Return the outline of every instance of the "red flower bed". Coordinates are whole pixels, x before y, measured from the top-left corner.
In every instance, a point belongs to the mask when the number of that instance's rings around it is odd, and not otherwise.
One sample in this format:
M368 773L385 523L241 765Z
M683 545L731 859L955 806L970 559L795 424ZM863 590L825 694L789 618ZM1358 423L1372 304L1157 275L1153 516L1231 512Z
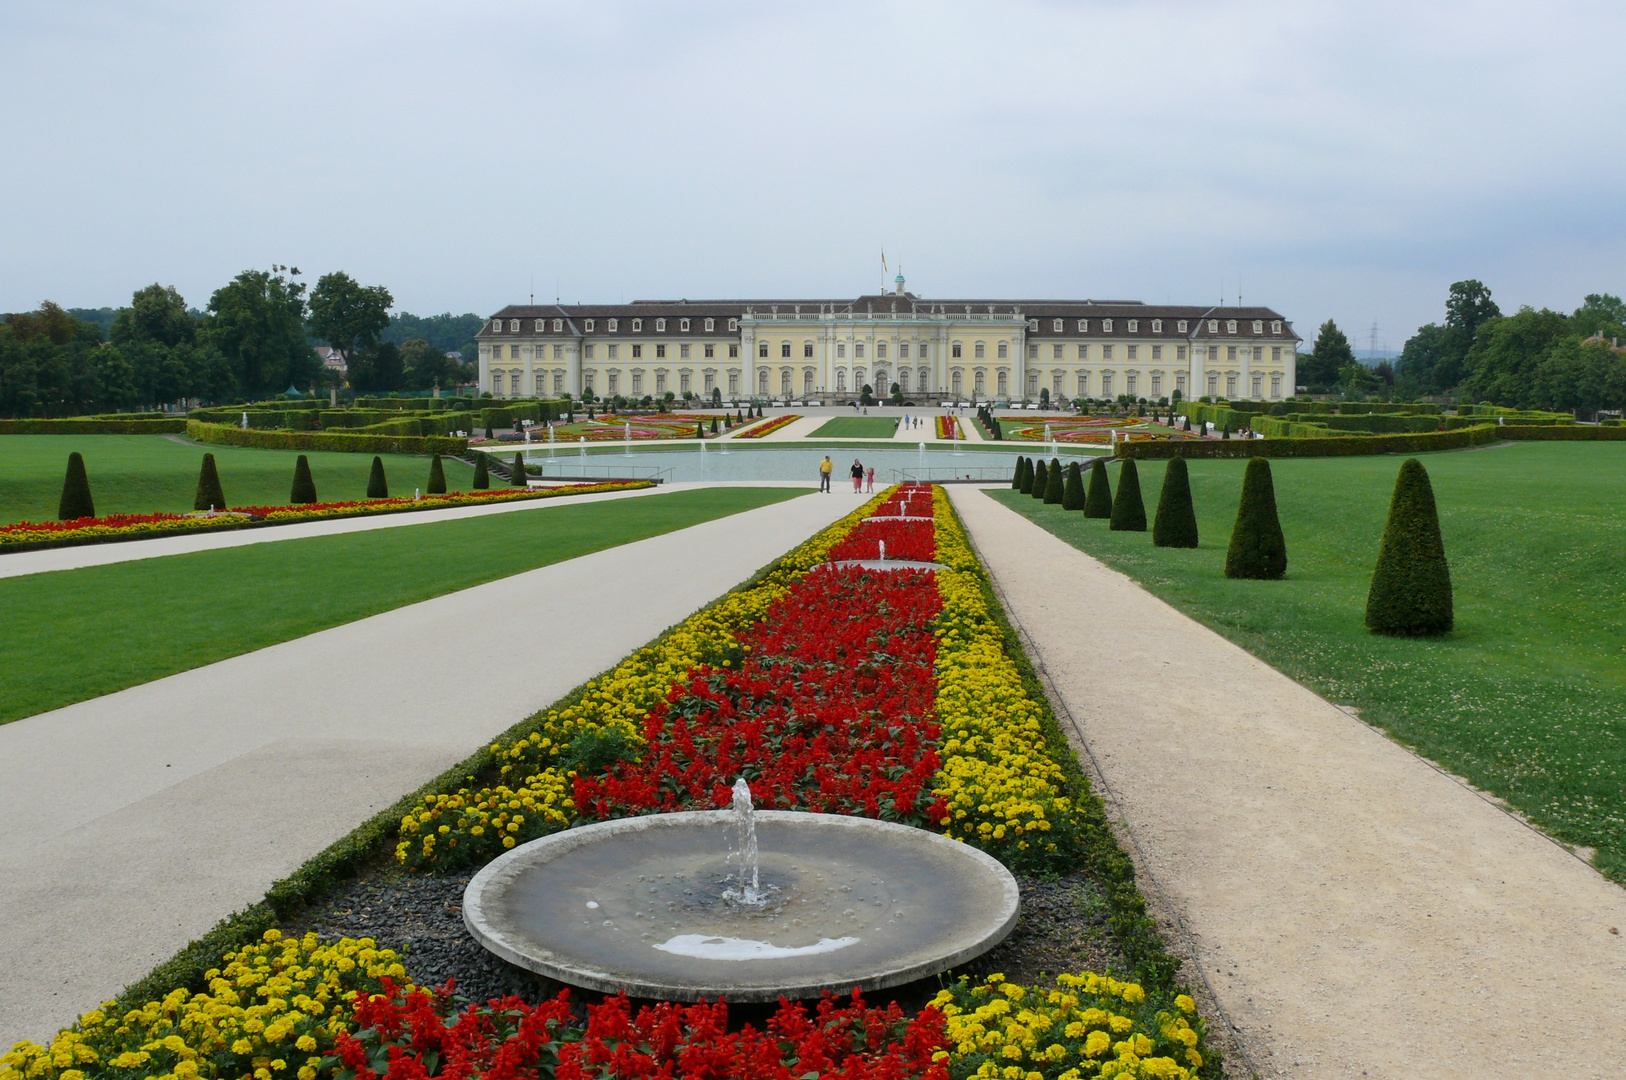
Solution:
M422 991L404 992L385 979L386 992L356 1004L357 1035L339 1034L333 1056L321 1064L355 1080L423 1080L430 1077L495 1080L644 1080L799 1080L811 1076L835 1080L947 1080L946 1063L932 1060L947 1045L944 1016L930 1006L910 1020L894 1002L885 1010L868 1007L856 990L848 1002L825 996L810 1017L803 1006L782 1001L761 1032L749 1025L730 1034L726 1004L680 1006L665 1002L633 1012L624 995L586 1006L586 1026L575 1023L566 992L532 1007L517 997L498 999L443 1019L451 986L433 996Z
M938 439L960 439L956 418L940 415L935 418L936 434Z
M879 556L879 544L884 541L886 558L931 562L935 555L935 527L931 520L889 521L882 517L872 517L858 527L839 544L831 549L830 556L831 561L874 559Z
M934 580L927 574L824 567L799 580L774 607L770 617L740 637L744 657L737 670L699 667L647 718L642 760L620 762L602 775L574 777L574 801L580 815L603 818L729 805L733 780L745 776L760 808L852 813L923 826L942 813L929 789L941 761L935 747L940 732L933 716L935 641L929 625L942 606Z

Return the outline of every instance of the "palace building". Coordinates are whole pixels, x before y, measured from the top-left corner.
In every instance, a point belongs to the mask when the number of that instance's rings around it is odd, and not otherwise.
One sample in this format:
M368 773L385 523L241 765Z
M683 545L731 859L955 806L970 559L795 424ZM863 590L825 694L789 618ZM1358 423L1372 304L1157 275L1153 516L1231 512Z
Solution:
M720 396L725 400L853 400L866 385L883 398L895 383L907 398L980 401L1037 400L1042 389L1053 399L1195 396L1275 400L1294 394L1297 335L1281 314L1264 307L1157 306L1128 301L927 300L906 291L901 273L894 291L848 300L642 301L618 305L512 305L494 314L479 335L479 387L499 397L593 395L608 397Z

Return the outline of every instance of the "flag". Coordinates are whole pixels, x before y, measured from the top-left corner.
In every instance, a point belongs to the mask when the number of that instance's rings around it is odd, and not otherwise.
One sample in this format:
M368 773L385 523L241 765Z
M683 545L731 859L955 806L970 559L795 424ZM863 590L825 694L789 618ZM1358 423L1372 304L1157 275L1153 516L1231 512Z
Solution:
M883 274L888 273L888 268L884 253L884 246L881 250L881 259L883 267Z

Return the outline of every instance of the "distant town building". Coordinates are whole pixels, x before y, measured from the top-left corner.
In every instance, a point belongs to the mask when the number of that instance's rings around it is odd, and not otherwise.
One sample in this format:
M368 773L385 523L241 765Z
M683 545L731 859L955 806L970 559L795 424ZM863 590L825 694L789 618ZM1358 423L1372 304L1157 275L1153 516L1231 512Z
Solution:
M344 375L347 371L347 364L344 354L340 351L327 346L316 346L314 350L321 361L325 369L334 370Z
M478 336L479 387L501 397L593 394L603 397L713 396L714 389L726 400L781 399L852 400L867 386L884 397L895 383L905 396L977 400L1036 400L1044 389L1053 399L1196 396L1274 400L1293 394L1298 337L1284 316L1266 307L1155 306L1133 301L927 300L906 291L901 273L895 291L842 300L641 301L617 305L513 305L494 313Z

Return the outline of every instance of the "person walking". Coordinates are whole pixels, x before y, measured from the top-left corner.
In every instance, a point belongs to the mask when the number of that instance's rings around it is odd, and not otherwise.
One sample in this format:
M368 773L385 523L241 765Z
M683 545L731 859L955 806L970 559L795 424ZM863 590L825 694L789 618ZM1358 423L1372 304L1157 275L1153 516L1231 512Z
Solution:
M866 493L873 493L873 489L875 476L875 468L872 466L866 470Z
M850 475L852 479L854 493L862 493L862 482L864 477L865 471L859 459L855 459L853 465L850 470Z
M820 488L821 493L830 493L833 468L833 461L827 454L819 464Z

